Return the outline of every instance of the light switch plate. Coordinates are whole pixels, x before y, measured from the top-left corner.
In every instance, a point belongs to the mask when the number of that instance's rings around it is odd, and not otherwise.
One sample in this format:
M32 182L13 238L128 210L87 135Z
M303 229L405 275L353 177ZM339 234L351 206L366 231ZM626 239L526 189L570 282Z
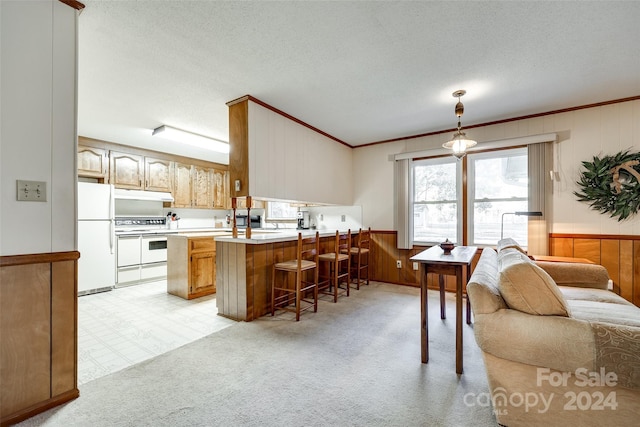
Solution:
M46 182L39 181L35 181L17 180L17 201L30 201L47 202L47 197Z

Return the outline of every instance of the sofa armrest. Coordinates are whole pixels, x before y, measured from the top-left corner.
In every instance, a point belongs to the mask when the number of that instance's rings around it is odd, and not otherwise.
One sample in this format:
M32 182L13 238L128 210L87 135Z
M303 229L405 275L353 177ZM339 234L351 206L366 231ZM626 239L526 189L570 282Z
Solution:
M606 268L600 265L592 264L552 262L542 261L535 261L535 263L547 272L558 285L588 288L607 289L609 277Z
M556 316L533 315L510 309L502 309L492 313L475 315L474 324L474 332L477 343L482 350L500 358L535 366L546 367L567 372L573 372L579 368L585 368L590 371L595 370L595 339L589 322L566 317Z

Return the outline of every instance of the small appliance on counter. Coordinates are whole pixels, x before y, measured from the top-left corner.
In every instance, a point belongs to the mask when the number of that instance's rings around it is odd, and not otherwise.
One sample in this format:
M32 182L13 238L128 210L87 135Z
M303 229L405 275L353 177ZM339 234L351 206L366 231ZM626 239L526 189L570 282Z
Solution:
M305 229L305 230L310 228L310 215L308 211L298 211L297 216L297 229Z
M246 215L236 215L236 227L242 229L246 228L250 222L250 229L257 229L262 228L262 217L259 215L251 215L250 218Z

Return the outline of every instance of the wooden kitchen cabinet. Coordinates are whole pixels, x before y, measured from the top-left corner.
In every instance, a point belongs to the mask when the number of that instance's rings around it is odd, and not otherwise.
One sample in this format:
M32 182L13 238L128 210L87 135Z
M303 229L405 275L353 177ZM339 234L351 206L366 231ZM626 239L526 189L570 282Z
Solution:
M192 186L193 192L192 203L192 207L197 208L213 208L214 205L212 187L212 169L196 166L192 166Z
M251 209L265 209L266 205L265 201L252 198L252 204ZM236 202L237 206L237 209L246 209L247 207L246 198L238 198Z
M178 208L230 209L231 204L229 196L228 173L224 165L147 150L139 149L79 136L77 157L78 161L78 176L83 177L96 178L101 182L113 184L117 188L167 192L171 192L175 201L164 206Z
M103 180L108 179L109 161L108 150L97 148L79 145L77 153L77 162L78 176L82 177L97 178Z
M112 152L110 154L110 182L117 188L143 190L144 174L144 160L143 156L128 153Z
M144 157L145 173L145 185L144 189L150 191L171 192L171 183L173 168L172 169L173 161L157 159L149 157Z
M216 250L214 236L198 237L190 237L183 235L169 235L168 240L167 251L168 255L167 270L167 292L185 299L192 299L215 293L216 289Z
M172 203L172 207L184 207L188 208L192 206L192 170L191 165L188 165L176 162L174 166L172 192L174 199Z
M210 252L194 253L191 255L190 262L190 270L191 280L189 294L200 296L212 293L215 293L215 250Z
M213 169L211 179L211 185L213 197L213 208L220 209L230 209L230 201L228 189L228 175L227 171L215 169Z

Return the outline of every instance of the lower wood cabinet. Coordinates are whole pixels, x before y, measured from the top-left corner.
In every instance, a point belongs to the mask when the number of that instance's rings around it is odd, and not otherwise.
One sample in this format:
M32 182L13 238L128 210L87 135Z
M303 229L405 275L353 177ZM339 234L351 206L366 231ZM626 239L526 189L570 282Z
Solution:
M167 292L186 299L192 299L215 293L216 289L216 250L214 236L198 237L192 237L181 235L168 235L167 252L168 257L167 264Z

